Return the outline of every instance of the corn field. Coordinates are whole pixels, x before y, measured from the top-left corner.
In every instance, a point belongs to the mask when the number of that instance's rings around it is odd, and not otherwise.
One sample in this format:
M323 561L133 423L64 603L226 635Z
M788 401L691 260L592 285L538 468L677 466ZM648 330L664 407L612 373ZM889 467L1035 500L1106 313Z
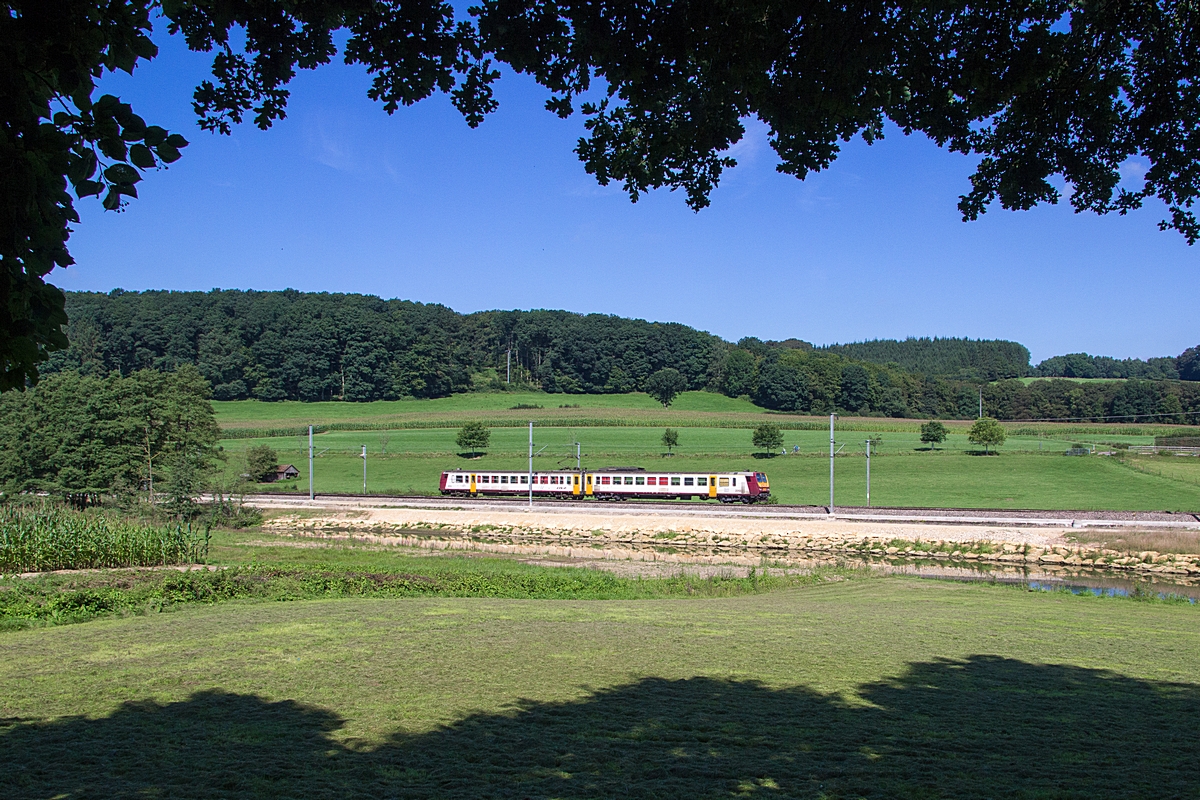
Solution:
M184 525L162 526L145 525L98 513L82 513L50 504L32 506L9 505L0 507L0 573L35 572L54 570L168 565L199 562L206 557L208 548L207 530L196 532Z

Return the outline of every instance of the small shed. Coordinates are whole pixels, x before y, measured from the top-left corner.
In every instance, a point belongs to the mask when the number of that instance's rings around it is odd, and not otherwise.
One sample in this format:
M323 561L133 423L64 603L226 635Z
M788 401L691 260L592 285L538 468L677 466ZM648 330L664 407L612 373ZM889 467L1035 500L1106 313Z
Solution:
M269 482L291 479L299 477L299 470L293 465L289 464L287 465L277 465L273 474L268 479Z

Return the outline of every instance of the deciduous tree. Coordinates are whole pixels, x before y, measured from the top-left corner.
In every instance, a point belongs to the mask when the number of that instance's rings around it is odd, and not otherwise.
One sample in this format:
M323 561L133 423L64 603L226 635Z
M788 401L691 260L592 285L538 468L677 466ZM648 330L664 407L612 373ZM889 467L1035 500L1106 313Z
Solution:
M947 430L943 424L939 421L934 420L921 425L920 432L920 440L930 446L930 449L936 449L936 445L945 441L947 437Z
M1160 227L1178 230L1193 244L1200 236L1193 205L1200 196L1200 144L1192 125L1200 115L1200 63L1194 58L1200 17L1192 4L1172 0L1114 3L1037 0L944 3L870 2L783 4L754 0L685 4L642 1L602 5L582 0L485 0L464 19L442 0L111 0L100 3L65 0L2 0L0 19L0 177L0 215L6 225L0 243L0 389L24 386L49 351L65 347L63 294L43 280L54 267L72 263L66 245L78 198L96 196L112 211L136 195L143 171L174 162L187 142L180 135L148 123L115 96L95 97L97 81L112 70L129 72L158 53L150 37L155 13L195 51L215 52L211 73L192 94L201 129L227 134L248 115L264 130L283 117L295 71L329 64L343 40L343 60L363 66L371 77L367 94L389 112L444 92L473 127L495 108L496 61L531 76L550 93L545 106L562 117L582 111L587 132L575 151L600 184L618 181L633 200L653 188L682 189L691 208L701 209L733 160L729 149L745 135L744 119L756 117L765 124L782 172L802 178L829 166L849 139L878 140L889 121L906 133L923 132L940 146L977 157L976 170L958 205L964 219L975 219L995 202L1016 210L1059 201L1064 182L1076 211L1127 213L1154 197L1168 208ZM1136 186L1121 187L1121 167L1134 156L1147 166ZM372 391L369 384L350 384L355 393Z
M89 503L103 495L148 489L159 479L177 486L186 472L188 486L201 485L218 456L219 431L208 395L208 384L193 366L185 366L173 374L144 369L124 378L112 373L100 379L71 372L51 376L30 392L5 394L0 400L0 485L7 491L42 491Z
M679 445L679 438L677 430L670 428L666 428L662 436L661 441L662 445L668 449L668 453L670 454L673 448Z
M687 389L687 379L677 370L673 368L664 368L650 375L646 382L645 391L652 397L662 404L664 408L668 408L678 394Z
M986 455L989 451L989 446L1002 446L1006 439L1006 432L1003 426L993 418L987 417L978 418L970 430L968 438L971 443L984 446Z
M763 423L753 428L752 439L752 445L774 455L776 449L782 447L784 439L783 432L776 423Z
M481 422L467 422L460 430L456 438L456 443L458 447L471 450L472 457L476 455L478 450L486 449L489 445L490 439L490 429Z
M263 444L248 448L245 454L247 473L252 481L261 482L268 480L274 475L279 464L278 455L276 451L268 445Z

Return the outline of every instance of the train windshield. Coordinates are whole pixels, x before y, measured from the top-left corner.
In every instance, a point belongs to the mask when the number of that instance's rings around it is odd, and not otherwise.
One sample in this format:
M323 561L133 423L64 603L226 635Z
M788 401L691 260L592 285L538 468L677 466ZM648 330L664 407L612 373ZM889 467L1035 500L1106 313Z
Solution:
M766 481L767 477L764 473L758 472L755 477L757 481L761 482Z

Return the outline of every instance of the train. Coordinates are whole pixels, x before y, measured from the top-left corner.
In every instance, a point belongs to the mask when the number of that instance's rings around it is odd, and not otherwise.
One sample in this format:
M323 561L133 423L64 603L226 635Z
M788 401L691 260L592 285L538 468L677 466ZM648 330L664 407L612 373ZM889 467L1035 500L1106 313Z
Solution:
M723 503L750 503L766 501L770 495L769 481L765 473L753 471L735 472L665 472L636 467L608 467L599 469L539 471L534 472L455 470L442 472L439 487L441 494L451 496L530 496L547 498L568 499L624 500L631 499L716 500Z

